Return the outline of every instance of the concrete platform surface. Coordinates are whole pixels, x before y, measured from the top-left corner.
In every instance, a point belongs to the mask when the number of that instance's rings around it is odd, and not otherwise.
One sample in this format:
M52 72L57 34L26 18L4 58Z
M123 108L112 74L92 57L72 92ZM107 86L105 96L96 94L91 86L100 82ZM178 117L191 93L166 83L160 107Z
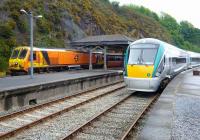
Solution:
M139 136L136 138L143 140L171 140L169 139L178 140L195 140L200 139L200 76L193 76L192 71L190 70L180 74L171 81L162 94L158 100L150 111L146 116L144 122L142 122L142 127Z
M24 88L26 87L39 85L44 84L52 83L61 81L74 79L83 78L107 74L112 73L121 72L122 74L122 71L118 70L106 70L108 71L102 70L91 70L93 71L85 70L78 70L74 71L70 71L53 73L39 74L35 74L33 79L31 79L29 75L22 76L18 76L10 77L0 78L0 93L4 91L11 90L19 88Z

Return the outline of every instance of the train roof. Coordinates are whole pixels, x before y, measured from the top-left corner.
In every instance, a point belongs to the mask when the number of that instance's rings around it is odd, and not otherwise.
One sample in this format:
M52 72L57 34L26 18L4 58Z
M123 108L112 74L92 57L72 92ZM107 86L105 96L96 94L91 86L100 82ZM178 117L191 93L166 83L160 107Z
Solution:
M73 49L59 48L43 48L33 47L33 50L36 51L56 51L60 52L71 51L84 52L84 51L77 50ZM18 46L20 47L16 47L15 49L20 48L25 48L29 50L31 48L28 46Z
M168 55L173 56L179 55L180 56L195 56L193 57L198 56L199 58L200 54L199 53L191 52L181 49L176 46L174 46L163 41L157 39L151 38L142 38L144 39L140 39L132 43L131 45L138 44L148 43L153 44L157 44L161 46L166 50Z
M140 39L133 42L132 44L139 44L142 43L140 44L145 43L155 44L159 44L163 43L163 42L157 39L151 38L142 38L144 39Z
M200 53L193 52L189 51L186 52L191 56L189 57L200 57Z
M145 43L156 44L161 45L167 50L171 51L171 53L175 53L179 52L183 53L187 53L187 51L179 48L178 47L165 42L157 39L151 38L142 38L144 39L140 39L132 43L131 45L135 44L139 44L142 43L140 44ZM175 52L172 52L173 51Z

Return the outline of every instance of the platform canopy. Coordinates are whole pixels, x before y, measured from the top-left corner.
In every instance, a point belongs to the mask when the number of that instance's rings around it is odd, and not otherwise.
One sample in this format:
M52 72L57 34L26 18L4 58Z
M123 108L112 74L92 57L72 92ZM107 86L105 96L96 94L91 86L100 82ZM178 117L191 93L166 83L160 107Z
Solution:
M130 38L124 35L116 34L112 35L106 35L90 36L86 37L82 39L71 42L71 46L74 47L92 46L107 46L111 47L114 46L118 46L125 47L125 48L132 42L136 40L137 39Z
M123 54L126 49L130 43L136 40L136 39L131 38L124 35L119 34L116 34L112 35L107 35L89 36L79 40L74 41L70 43L72 48L76 48L80 50L84 50L89 52L90 54L90 61L89 68L91 71L92 67L92 57L91 57L93 52L102 51L104 54L104 67L105 71L107 68L106 59L107 53L112 52L118 53L120 52Z

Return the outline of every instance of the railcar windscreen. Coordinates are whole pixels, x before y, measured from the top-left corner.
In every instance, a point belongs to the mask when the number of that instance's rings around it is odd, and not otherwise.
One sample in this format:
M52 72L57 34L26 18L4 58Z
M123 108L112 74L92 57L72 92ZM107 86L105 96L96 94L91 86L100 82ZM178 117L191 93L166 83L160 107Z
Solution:
M11 57L13 59L17 58L19 54L19 50L13 50Z
M130 53L129 57L128 64L133 65L153 65L154 63L158 48L158 46L153 44L136 44L136 45L131 47L130 49Z
M26 57L27 51L28 50L25 49L21 50L19 57L19 59L24 59Z

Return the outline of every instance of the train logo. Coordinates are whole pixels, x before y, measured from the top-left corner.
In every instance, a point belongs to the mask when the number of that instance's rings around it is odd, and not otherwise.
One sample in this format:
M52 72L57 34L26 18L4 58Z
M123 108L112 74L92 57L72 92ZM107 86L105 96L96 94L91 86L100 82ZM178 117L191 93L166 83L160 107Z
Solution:
M75 62L78 62L79 60L79 56L77 54L74 58Z
M150 77L152 75L149 73L147 73L147 77Z

